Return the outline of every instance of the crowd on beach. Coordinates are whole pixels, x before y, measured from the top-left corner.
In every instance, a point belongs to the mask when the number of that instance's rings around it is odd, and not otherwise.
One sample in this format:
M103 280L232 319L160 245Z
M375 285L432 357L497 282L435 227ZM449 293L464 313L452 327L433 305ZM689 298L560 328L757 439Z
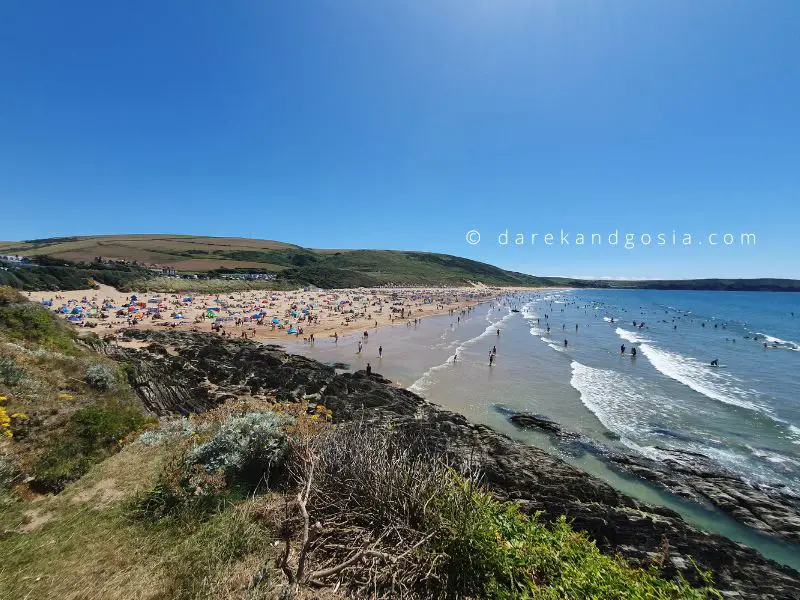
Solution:
M340 334L388 325L412 325L425 316L455 312L502 294L501 290L487 287L451 288L414 288L272 291L251 291L204 295L179 294L125 293L108 286L102 286L98 289L67 292L30 292L29 296L81 328L97 329L99 336L108 337L125 328L166 328L213 332L221 336L254 339L301 339L311 343L322 334L338 340Z

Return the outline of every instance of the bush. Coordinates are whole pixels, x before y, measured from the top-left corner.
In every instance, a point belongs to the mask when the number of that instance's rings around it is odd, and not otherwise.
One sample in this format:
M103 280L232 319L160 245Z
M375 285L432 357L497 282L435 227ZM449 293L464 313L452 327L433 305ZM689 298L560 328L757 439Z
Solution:
M311 522L336 523L335 527L326 527L310 547L313 563L346 565L333 574L364 592L378 591L390 596L399 588L407 598L486 598L500 600L526 598L691 599L720 598L705 574L706 587L694 589L683 581L672 582L659 578L654 566L650 571L634 568L618 558L603 555L585 534L574 531L563 516L551 526L521 512L515 503L498 501L479 485L479 477L471 470L460 471L449 465L443 455L428 452L423 439L412 439L401 433L370 425L349 425L320 436L314 441L315 466L308 509ZM366 569L361 561L346 562L364 549L367 543L373 557L379 557L381 568ZM307 575L311 581L330 576L323 570Z
M16 366L14 359L8 357L0 358L0 382L10 386L14 386L22 379L24 372Z
M60 321L45 309L32 303L12 304L0 307L0 330L11 339L22 340L52 349L67 351L74 348L73 340L74 334L66 323Z
M90 406L73 413L65 429L50 441L34 466L35 480L35 487L46 491L59 492L70 482L78 479L89 470L91 466L109 456L121 443L124 438L133 432L139 430L152 421L137 406L116 402L108 402Z
M117 378L117 373L115 369L103 364L98 363L87 366L84 378L87 384L94 389L101 391L107 391L115 386Z
M131 515L138 518L159 520L168 517L196 519L220 507L231 493L237 491L249 491L263 483L266 490L281 472L286 457L288 444L283 427L288 420L272 412L259 412L230 417L206 442L189 449L187 445L167 463L154 488L135 497L129 508ZM157 430L143 434L142 442L148 444L160 443L188 432L194 438L197 430L186 418L165 427L162 433Z
M187 470L197 466L212 474L219 473L224 475L229 484L257 485L264 479L268 485L270 477L284 461L287 449L287 440L282 427L286 422L284 418L272 412L258 412L231 417L215 433L210 440L194 448L186 457Z

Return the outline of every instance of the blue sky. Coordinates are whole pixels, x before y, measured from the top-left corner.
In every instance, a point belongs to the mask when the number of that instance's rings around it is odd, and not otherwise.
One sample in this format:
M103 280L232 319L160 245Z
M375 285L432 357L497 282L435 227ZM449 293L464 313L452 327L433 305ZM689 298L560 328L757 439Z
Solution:
M413 2L350 0L74 2L3 2L0 12L0 239L25 239L64 235L155 232L260 237L314 247L416 249L456 254L531 273L599 277L800 276L798 227L800 212L800 3L795 0L613 1L461 0ZM531 233L559 232L580 233L689 233L701 241L710 233L757 233L756 246L665 245L633 248L530 243ZM481 244L467 245L465 233L480 230ZM510 245L499 246L496 236L509 229ZM526 234L526 245L512 244L516 232Z

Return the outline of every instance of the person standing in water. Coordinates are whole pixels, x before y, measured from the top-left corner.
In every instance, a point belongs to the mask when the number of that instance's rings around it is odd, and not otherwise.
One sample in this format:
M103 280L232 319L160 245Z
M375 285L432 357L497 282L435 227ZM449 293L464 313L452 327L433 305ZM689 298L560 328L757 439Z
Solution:
M372 370L371 365L368 361L366 368L366 372L368 376L371 375Z
M383 357L382 356L382 345L380 345L378 350L379 358Z
M626 349L624 344L622 344L620 348L620 352L621 354L625 354L625 349Z
M634 359L636 357L637 351L635 347L632 347L631 350L631 355Z
M490 353L489 356L489 366L492 366L495 356L494 354Z

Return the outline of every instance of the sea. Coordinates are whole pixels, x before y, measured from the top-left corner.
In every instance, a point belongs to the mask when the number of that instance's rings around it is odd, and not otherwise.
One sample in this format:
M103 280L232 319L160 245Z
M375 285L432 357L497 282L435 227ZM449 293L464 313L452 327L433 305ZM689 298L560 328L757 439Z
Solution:
M618 472L596 453L567 448L543 433L519 429L508 421L509 413L528 412L542 415L609 448L637 453L657 461L672 449L698 453L756 485L769 485L800 495L800 293L627 290L563 290L520 294L499 298L464 312L425 318L422 322L369 330L366 340L361 333L309 344L287 343L288 349L327 362L342 362L353 371L367 367L437 404L497 429L522 443L533 444L602 479L635 498L674 509L694 525L755 547L769 557L800 570L800 547L766 537L724 515L720 510L678 497L643 480ZM488 357L493 348L497 350L491 366Z

